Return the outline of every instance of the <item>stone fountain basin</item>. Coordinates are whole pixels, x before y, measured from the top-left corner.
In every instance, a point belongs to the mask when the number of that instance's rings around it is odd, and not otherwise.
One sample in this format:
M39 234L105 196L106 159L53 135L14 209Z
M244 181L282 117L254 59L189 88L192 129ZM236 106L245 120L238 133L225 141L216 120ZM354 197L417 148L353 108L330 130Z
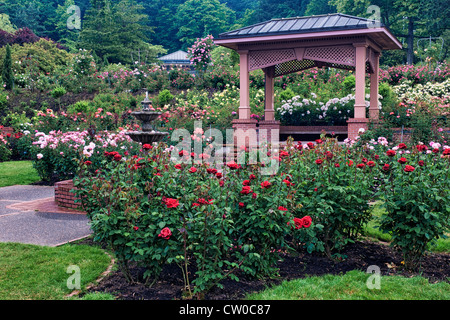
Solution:
M135 111L131 113L134 116L139 120L140 120L143 122L151 122L158 118L162 113L161 112L151 111Z
M154 142L158 142L165 138L165 137L169 135L169 133L167 132L162 132L152 131L154 132L148 131L134 131L132 132L127 132L126 134L132 139L137 142L139 142L143 144L149 144Z

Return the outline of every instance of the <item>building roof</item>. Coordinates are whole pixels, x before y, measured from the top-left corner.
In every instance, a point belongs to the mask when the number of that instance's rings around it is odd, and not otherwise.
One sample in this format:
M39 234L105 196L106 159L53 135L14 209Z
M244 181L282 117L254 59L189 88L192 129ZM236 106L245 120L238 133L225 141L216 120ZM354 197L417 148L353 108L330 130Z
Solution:
M158 58L160 60L167 64L181 64L190 63L190 61L188 57L187 58L188 53L184 51L180 50L177 51Z
M322 36L326 36L370 33L379 39L381 35L381 47L384 49L398 49L402 47L398 41L381 22L369 19L347 15L339 13L330 14L313 16L274 19L245 27L220 34L215 40L216 43L221 45L232 42L231 39L235 40L240 43L247 41L255 41L281 39L291 39L295 35L299 38Z

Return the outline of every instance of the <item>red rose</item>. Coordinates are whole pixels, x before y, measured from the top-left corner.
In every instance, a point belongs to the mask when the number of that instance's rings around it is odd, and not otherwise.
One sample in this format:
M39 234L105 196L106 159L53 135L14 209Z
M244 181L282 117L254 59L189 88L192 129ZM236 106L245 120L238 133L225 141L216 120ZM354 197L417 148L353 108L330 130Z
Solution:
M84 162L86 163L85 164L88 166L92 164L92 162L88 160Z
M383 164L385 165L381 168L385 171L389 171L390 167L390 165L388 164Z
M397 161L401 164L405 164L407 161L407 159L403 157L402 157Z
M310 216L306 216L302 218L303 227L307 228L311 226L312 222L312 218Z
M289 153L285 151L281 151L279 155L280 155L281 158L288 157L289 155Z
M373 161L368 161L367 164L369 167L374 167L375 166L375 162Z
M280 206L279 205L278 210L284 211L287 211L288 209L282 206Z
M216 176L218 179L222 178L223 174L219 172L218 173L217 171Z
M434 153L439 153L439 149L437 148L435 148L431 151Z
M317 186L315 189L314 187L314 191L317 192L318 190Z
M116 161L120 161L122 158L123 157L119 154L117 152L114 156L114 160Z
M360 168L361 169L365 167L365 164L363 163L359 163L361 164L357 164L357 168Z
M251 187L249 186L243 186L241 191L239 192L242 194L248 194L252 193Z
M283 182L288 186L293 186L294 184L289 181L290 180L284 179Z
M195 202L192 204L192 207L196 207L200 206L200 204Z
M239 207L242 208L246 205L242 202L239 202Z
M378 155L376 155L374 156L375 160L379 160L380 156Z
M234 170L238 169L239 165L234 162L231 162L227 163L227 165L229 168Z
M256 179L256 176L254 174L250 174L249 179L252 180Z
M303 224L303 220L300 218L295 218L293 219L296 229L298 229L302 228Z
M420 160L418 163L419 166L424 166L425 164L423 160Z
M167 208L175 208L179 206L179 201L176 199L170 198L166 198L164 201L165 205L166 203Z
M368 161L368 159L367 158L363 158L362 161L363 163L367 163Z
M208 204L212 204L213 200L214 199L208 200L210 201L203 199L205 198L200 198L196 201L198 201L198 203L207 205Z
M341 167L340 166L340 164L339 163L335 163L334 167L335 166L337 168Z
M189 170L190 173L195 173L197 170L197 168L193 167L192 166Z
M318 159L315 161L317 165L318 163L319 165L323 163L323 160L322 159Z
M347 162L346 163L348 166L352 166L353 164L353 162L354 161L350 160Z
M307 145L310 149L314 149L314 143L310 142L308 142Z
M387 156L391 157L396 155L396 151L394 150L389 150L386 152Z
M157 236L167 240L171 238L170 237L172 234L171 230L167 227L166 227L161 230L159 235Z
M410 165L406 165L404 169L405 172L412 172L416 169L414 167Z
M144 150L149 150L153 148L150 144L143 144L143 146L142 146Z
M446 148L445 150L444 148L443 155L450 155L450 148Z
M271 185L271 183L269 181L265 181L261 183L261 187L264 189L270 187Z
M242 186L249 186L250 184L250 180L244 180L242 184L244 185Z
M221 180L219 182L220 187L223 187L224 186L224 182L225 181Z
M416 146L417 150L420 152L427 151L428 149L428 147L426 145L420 144Z
M318 144L322 144L324 142L320 139L318 139L314 141Z
M255 199L257 198L257 194L256 193L252 193L252 198Z
M132 228L136 231L140 228L136 226L135 226Z
M327 160L331 160L333 157L334 156L332 152L328 151L326 151L326 158Z
M177 169L182 169L182 168L181 164L176 164L174 167Z
M402 143L401 142L398 146L399 149L407 149L407 148L406 144Z
M180 157L189 155L189 153L185 150L183 150L179 152L179 155Z
M207 171L208 173L212 174L216 174L217 173L217 169L212 168L208 168Z

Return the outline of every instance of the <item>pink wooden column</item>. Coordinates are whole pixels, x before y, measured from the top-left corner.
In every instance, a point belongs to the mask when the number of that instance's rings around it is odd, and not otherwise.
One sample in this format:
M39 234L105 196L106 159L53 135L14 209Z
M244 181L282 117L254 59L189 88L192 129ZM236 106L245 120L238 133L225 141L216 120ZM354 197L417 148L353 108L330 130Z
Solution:
M280 121L275 120L274 101L274 67L264 68L265 78L265 105L264 120L259 121L259 139L260 143L267 143L273 145L279 143L279 139Z
M267 68L265 71L265 115L264 119L267 120L273 120L275 119L274 115L275 111L274 110L274 85L273 68Z
M348 125L348 138L354 140L359 134L360 129L368 130L368 120L366 116L365 93L365 82L367 47L368 45L365 43L354 43L353 45L355 48L355 79L356 77L355 93L354 118L347 121Z
M240 98L239 115L239 119L250 119L250 115L249 92L249 80L248 55L248 51L238 51L240 58Z
M370 76L370 97L369 118L372 120L378 120L379 118L379 110L378 106L379 102L378 96L379 86L379 61L380 53L376 52L374 54L374 59L373 72Z
M366 56L366 52L367 44L364 43L360 44L353 44L356 48L356 55L355 78L356 78L355 95L354 118L359 119L366 118L365 93Z
M257 145L256 129L257 127L257 120L250 118L249 89L249 78L248 55L248 51L238 51L240 58L240 103L238 112L239 118L232 121L232 126L234 130L234 146L239 149L244 146L247 147L252 147Z

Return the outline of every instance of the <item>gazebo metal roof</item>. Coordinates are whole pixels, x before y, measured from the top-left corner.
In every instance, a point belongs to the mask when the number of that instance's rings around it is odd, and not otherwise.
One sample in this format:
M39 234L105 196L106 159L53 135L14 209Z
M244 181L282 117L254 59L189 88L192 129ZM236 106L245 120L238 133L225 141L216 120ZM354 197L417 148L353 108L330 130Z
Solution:
M158 59L162 61L166 64L190 64L190 61L188 57L187 58L188 53L184 51L180 50L177 51L169 54L168 54L158 58Z
M398 49L402 46L386 27L386 26L378 21L339 13L313 16L274 19L227 32L219 34L219 36L214 40L222 45L236 50L239 43L244 43L275 40L290 39L288 40L335 36L358 35L368 35L379 45L382 50Z

